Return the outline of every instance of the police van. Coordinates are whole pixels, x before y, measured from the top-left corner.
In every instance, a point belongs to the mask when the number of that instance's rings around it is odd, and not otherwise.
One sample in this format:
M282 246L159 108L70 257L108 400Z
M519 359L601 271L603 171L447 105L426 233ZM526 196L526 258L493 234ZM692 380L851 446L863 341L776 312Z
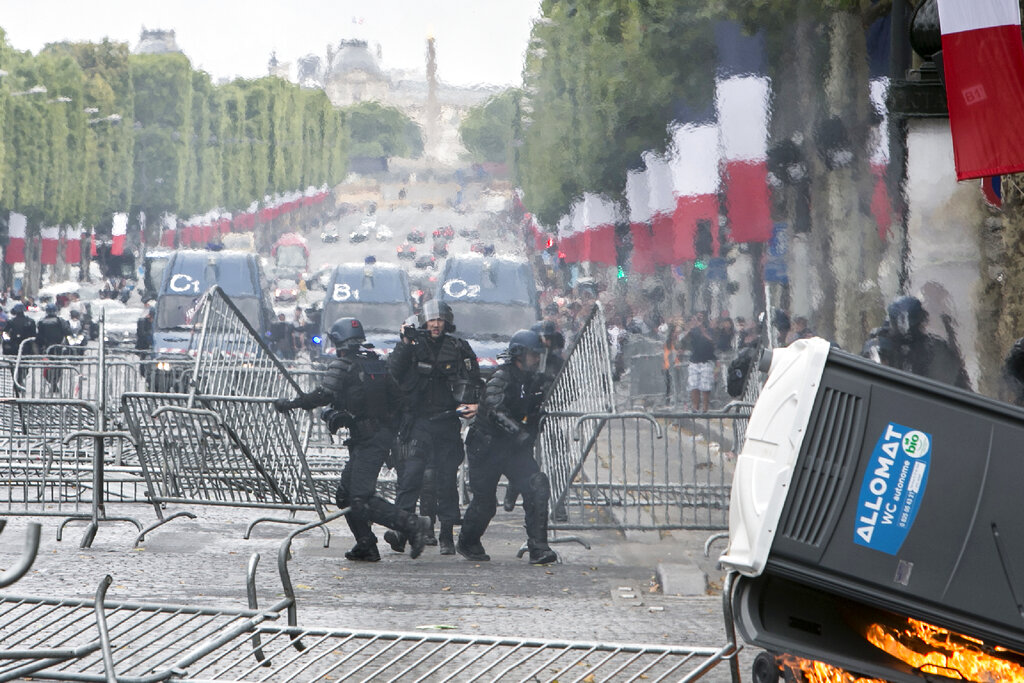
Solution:
M482 372L487 373L496 367L498 355L506 349L509 339L517 330L530 328L540 317L538 290L532 266L526 258L498 256L488 256L473 253L447 258L434 297L451 305L455 318L456 334L469 341L478 356Z
M268 288L258 254L249 252L223 251L177 250L168 258L156 299L151 356L143 370L151 389L159 391L186 390L180 379L187 366L186 360L197 342L192 333L198 318L202 296L214 285L219 286L229 297L255 331L265 337L273 319L273 311L267 294Z
M403 322L415 312L407 272L397 265L369 261L364 263L347 263L336 266L327 285L321 316L321 328L318 340L313 340L319 345L321 360L328 360L335 352L327 333L336 320L343 317L353 317L360 320L368 341L381 353L388 353L398 341L398 333Z

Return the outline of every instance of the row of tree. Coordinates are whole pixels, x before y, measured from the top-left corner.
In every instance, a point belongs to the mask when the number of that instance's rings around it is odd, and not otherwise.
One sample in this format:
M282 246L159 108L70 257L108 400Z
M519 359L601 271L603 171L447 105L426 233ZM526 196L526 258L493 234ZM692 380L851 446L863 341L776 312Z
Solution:
M134 55L124 43L55 43L36 54L12 50L0 28L0 197L0 207L27 215L30 238L41 225L95 225L99 234L109 230L113 212L146 215L148 241L154 244L161 214L194 215L218 208L236 212L273 194L342 182L351 154L413 155L422 150L422 140L414 123L398 110L376 105L358 105L347 110L333 107L323 90L302 88L274 76L215 85L207 73L193 70L187 57L179 53Z

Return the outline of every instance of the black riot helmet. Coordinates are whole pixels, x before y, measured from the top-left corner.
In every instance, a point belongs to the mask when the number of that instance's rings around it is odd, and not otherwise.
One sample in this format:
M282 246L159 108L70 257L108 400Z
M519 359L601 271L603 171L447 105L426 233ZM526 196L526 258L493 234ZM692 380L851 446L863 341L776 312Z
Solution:
M328 336L339 353L358 349L366 339L362 325L358 319L350 317L343 317L334 322L329 331Z
M56 316L58 312L57 306L53 303L47 303L44 310L46 316Z
M423 305L423 317L424 322L436 319L441 319L445 321L445 332L450 333L454 332L456 328L454 322L454 314L451 308L447 303L432 299Z
M532 330L522 329L514 333L510 340L506 355L511 359L519 358L531 351L540 354L544 354L545 348L538 334Z
M914 335L919 332L921 325L927 320L927 314L918 298L910 296L901 296L893 301L888 308L888 320L891 333L900 338L906 338Z
M554 322L550 320L543 320L534 324L531 328L532 331L536 333L541 337L546 337L550 338L554 336L557 330Z

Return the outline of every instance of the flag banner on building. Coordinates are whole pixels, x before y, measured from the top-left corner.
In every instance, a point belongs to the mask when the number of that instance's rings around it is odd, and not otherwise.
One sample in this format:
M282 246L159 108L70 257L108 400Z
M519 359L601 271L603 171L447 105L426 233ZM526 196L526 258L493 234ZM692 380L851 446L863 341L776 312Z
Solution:
M717 254L719 203L719 132L717 127L709 118L672 127L672 150L669 160L676 205L672 217L672 264L679 264L696 259L694 240L697 233L697 226L700 221L709 221L715 228L712 232L714 240L714 253Z
M165 247L170 248L174 248L176 239L177 227L177 216L169 213L163 213L161 220L161 237L160 244Z
M112 237L111 254L115 256L123 254L125 245L127 229L128 217L126 213L119 213L113 215L112 229L111 233Z
M59 226L41 227L40 234L41 239L40 258L40 265L56 265L60 236L60 230Z
M652 152L644 152L643 158L648 170L649 206L652 238L651 242L656 266L672 265L674 250L673 217L676 207L676 199L673 193L672 175L667 159Z
M650 274L654 272L654 259L652 237L650 222L648 170L628 170L626 177L625 193L628 205L628 214L632 244L632 250L630 271L637 274Z
M938 8L942 37L942 57L956 171L959 180L1012 173L1024 170L1024 45L1022 41L1018 0L939 0Z
M81 243L83 232L82 224L75 226L69 226L65 228L64 239L64 262L67 264L77 264L81 262Z
M887 241L890 235L893 219L893 209L888 187L889 145L888 111L886 101L889 85L889 78L873 78L870 83L870 96L872 105L880 122L872 128L869 137L871 171L875 179L871 202L871 213L876 222L879 236L883 241Z
M739 243L750 242L766 242L771 238L772 228L770 197L767 179L767 159L771 89L769 79L765 76L763 35L745 36L738 24L731 22L718 22L715 30L718 55L715 95L722 161L721 173L724 187L725 209L732 241Z
M611 266L617 265L617 254L615 246L615 224L618 212L615 204L606 197L592 193L585 193L582 206L583 215L582 220L584 229L582 235L581 260Z
M25 245L27 222L27 217L23 214L11 211L9 217L8 233L9 239L8 244L5 250L5 262L9 264L20 263L25 263Z
M583 203L581 199L574 202L569 212L564 234L560 231L559 245L564 259L567 263L577 263L583 260L582 247L583 243L582 236L584 229L584 221Z
M986 202L991 208L1002 208L1001 176L989 176L982 179L981 182L983 196Z

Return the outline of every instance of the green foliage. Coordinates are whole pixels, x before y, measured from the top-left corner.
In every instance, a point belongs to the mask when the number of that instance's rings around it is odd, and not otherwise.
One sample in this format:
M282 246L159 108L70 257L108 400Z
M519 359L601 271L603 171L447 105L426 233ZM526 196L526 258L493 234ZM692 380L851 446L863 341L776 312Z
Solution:
M475 162L483 162L506 163L511 157L510 151L518 122L518 111L523 92L518 89L508 89L469 111L460 126L460 138Z
M422 155L423 145L422 135L418 126L398 109L382 105L376 102L363 102L344 108L345 121L351 138L350 154L354 156L377 157L414 157Z

